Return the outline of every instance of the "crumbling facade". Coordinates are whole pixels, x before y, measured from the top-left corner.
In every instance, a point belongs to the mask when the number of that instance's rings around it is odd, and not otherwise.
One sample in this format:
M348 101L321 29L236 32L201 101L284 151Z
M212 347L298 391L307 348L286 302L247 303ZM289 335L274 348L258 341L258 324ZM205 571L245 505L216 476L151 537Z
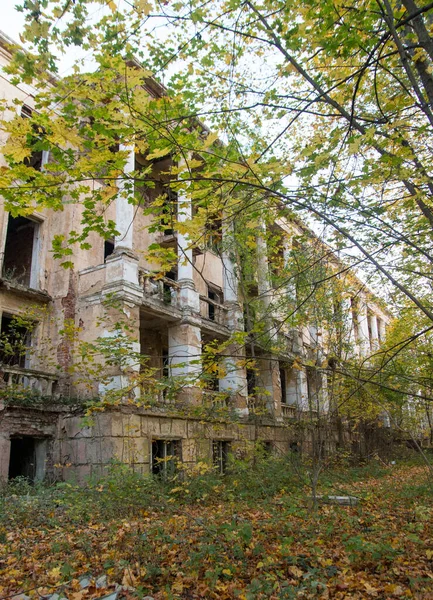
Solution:
M100 474L114 460L126 462L142 473L165 471L170 463L161 459L175 455L187 464L209 459L223 472L229 452L240 452L259 439L267 450L287 452L297 440L291 425L302 413L327 411L326 373L304 365L308 357L325 355L326 331L320 331L320 324L288 329L278 314L272 316L269 337L279 349L265 352L259 342L255 350L255 369L248 369L248 348L239 342L227 347L221 358L224 367L216 381L198 383L203 372L202 349L208 342L229 340L236 331L244 331L243 301L238 289L238 268L223 242L218 249L212 244L196 252L187 236L168 228L163 231L149 232L150 217L135 210L135 205L119 195L105 216L116 223L117 237L107 241L92 232L89 237L91 249L74 251L74 268L65 270L51 254L53 236L68 234L80 220L80 205L66 203L62 212L45 210L17 217L0 207L0 298L1 332L5 337L17 335L16 317L32 317L34 325L24 340L29 351L1 357L2 390L10 389L8 400L0 405L0 478L7 479L21 475L37 480L46 478L84 480L88 475ZM344 301L345 329L353 352L366 356L383 341L390 316L359 280L352 276L352 293ZM146 357L145 363L134 361L85 383L74 372L76 344L111 338L120 313L128 325L132 351ZM24 85L15 86L4 73L0 80L0 94L24 117L32 112L32 88ZM173 248L178 257L177 266L163 276L155 276L145 250L154 243ZM272 303L265 233L257 235L258 291L272 313ZM86 419L77 399L102 397L127 387L128 395ZM182 381L173 394L152 389L150 402L142 400L147 391L137 383L144 364L156 380ZM282 251L289 256L292 235L306 230L303 224L276 222L284 241ZM193 207L187 197L173 197L178 221L191 219ZM134 172L140 160L133 148L120 147L131 156L124 171ZM32 391L44 399L43 403L21 401L17 390ZM42 169L50 157L44 153L30 158L34 169ZM9 60L6 37L0 38L0 58L4 66ZM170 191L162 176L155 194ZM232 233L224 227L216 234L223 239ZM107 299L116 298L116 307L107 308ZM158 162L154 172L164 171L164 161ZM75 336L64 333L73 327ZM256 409L261 400L260 419Z

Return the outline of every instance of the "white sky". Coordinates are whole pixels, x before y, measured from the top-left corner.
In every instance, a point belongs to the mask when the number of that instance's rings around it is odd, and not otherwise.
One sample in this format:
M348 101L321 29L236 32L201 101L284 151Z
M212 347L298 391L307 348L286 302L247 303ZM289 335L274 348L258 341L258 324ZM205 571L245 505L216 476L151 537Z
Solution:
M0 28L5 34L19 43L19 36L24 24L24 17L23 13L20 13L15 10L15 6L19 4L19 0L0 0Z

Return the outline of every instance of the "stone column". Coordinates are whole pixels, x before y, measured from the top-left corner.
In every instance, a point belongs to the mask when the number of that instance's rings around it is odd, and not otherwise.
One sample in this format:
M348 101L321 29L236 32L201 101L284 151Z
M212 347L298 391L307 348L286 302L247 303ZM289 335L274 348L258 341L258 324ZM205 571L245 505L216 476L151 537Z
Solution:
M226 318L226 325L233 334L244 330L243 314L238 295L238 281L233 253L231 246L233 242L233 223L224 218L223 223L223 247L222 256L224 305L227 309ZM248 415L247 400L247 384L246 369L243 364L245 360L245 347L243 343L233 342L225 351L226 357L224 358L225 376L220 379L219 386L220 391L230 393L236 410L241 415Z
M142 291L139 284L138 271L138 258L133 251L133 234L135 203L127 201L133 199L134 189L134 184L122 178L117 181L119 192L116 199L116 229L120 235L115 237L115 251L106 259L106 284L104 288L104 293L110 293L123 294L133 301L142 297ZM120 150L129 152L124 169L125 178L135 170L135 158L134 147L121 145Z
M132 251L133 245L133 226L135 207L135 203L127 201L134 195L134 183L125 180L135 169L135 156L134 147L122 145L120 145L120 151L129 153L124 168L124 172L125 178L118 179L117 186L119 191L116 200L116 229L120 235L115 237L115 250L124 249Z
M284 266L288 271L291 257L292 243L288 238L285 238L283 248ZM295 279L288 279L286 287L285 285L286 290L286 294L289 300L296 306L296 288Z
M370 344L368 324L368 320L367 307L365 295L362 292L359 296L358 312L357 316L358 324L358 341L357 339L360 355L363 356L367 356L370 352Z
M269 265L267 252L266 233L266 228L264 223L261 223L257 236L257 279L258 291L260 299L263 304L265 318L270 317L268 312L271 304L273 295L270 284L269 269Z
M191 242L188 236L178 232L177 235L178 261L178 283L180 287L179 294L179 304L182 309L187 308L191 311L198 314L200 310L199 295L195 288L193 275L194 271L193 262L193 251L191 246ZM179 193L178 199L177 216L178 223L181 223L192 219L192 203L185 193Z
M378 321L377 316L373 314L370 314L369 317L371 336L371 350L376 351L379 347Z
M178 394L178 399L188 402L199 402L201 395L198 385L198 380L201 374L201 349L202 345L201 338L200 322L184 322L170 327L168 331L168 363L170 375L173 379L175 384L179 384L181 388Z
M276 360L259 358L257 360L257 364L259 371L257 381L257 386L263 390L263 403L271 415L277 418L281 417L281 384L279 370L279 362Z
M307 375L305 369L300 369L302 370L297 370L297 386L298 406L301 411L309 411L310 407L309 402Z

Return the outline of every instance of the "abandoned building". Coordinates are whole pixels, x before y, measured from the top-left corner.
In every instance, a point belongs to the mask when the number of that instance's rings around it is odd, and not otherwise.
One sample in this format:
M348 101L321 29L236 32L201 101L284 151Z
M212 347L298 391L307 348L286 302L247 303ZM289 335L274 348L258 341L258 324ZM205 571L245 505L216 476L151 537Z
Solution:
M289 425L303 413L327 410L326 372L303 365L306 357L318 354L326 343L326 332L311 324L292 329L279 325L276 314L270 336L277 339L281 351L272 355L257 344L255 369L247 369L248 350L239 343L227 347L221 358L225 365L220 375L197 385L202 369L202 346L214 340L225 341L244 327L243 307L237 284L237 268L230 254L219 247L217 239L231 234L228 228L216 231L206 247L196 253L187 237L167 226L166 230L149 233L149 216L136 212L133 204L119 196L106 217L114 221L119 235L110 241L90 233L91 249L75 252L73 269L64 270L51 252L53 236L68 233L79 219L79 206L67 203L61 213L46 209L17 217L0 208L0 314L2 339L16 340L18 349L0 355L1 390L8 392L0 402L0 478L28 477L33 480L84 479L93 474L99 475L114 460L125 462L141 473L161 473L171 468L167 457L176 456L188 464L203 458L212 462L223 473L229 452L240 451L248 443L259 439L267 451L286 453L296 441ZM80 342L88 343L112 337L119 310L128 324L133 352L147 357L145 364L159 380L183 381L174 394L152 389L150 401L142 400L143 386L131 386L144 366L138 361L103 378L96 373L90 386L72 374L74 363L73 343L64 330L73 323ZM354 352L365 356L379 347L390 319L389 313L355 275L351 276L351 289L343 301L347 335ZM24 118L32 113L32 88L24 84L14 85L4 72L0 80L0 93ZM162 277L155 277L143 251L154 242L172 247L178 257L177 266ZM81 393L93 399L128 387L128 396L83 421L84 411L75 401ZM263 240L258 255L258 293L270 297L266 245ZM274 224L288 244L294 233L307 230L302 224L278 222ZM181 207L178 220L191 218L191 204L173 195L169 201ZM28 162L35 170L42 169L50 158L43 152L34 154ZM10 59L8 37L0 36L0 59L3 67ZM139 159L132 148L125 170L134 171ZM264 410L258 422L254 416L260 393ZM44 402L24 402L28 390ZM106 307L106 299L116 297L116 309ZM32 327L25 326L25 319L32 319ZM235 418L224 418L226 410ZM155 168L164 169L163 160Z

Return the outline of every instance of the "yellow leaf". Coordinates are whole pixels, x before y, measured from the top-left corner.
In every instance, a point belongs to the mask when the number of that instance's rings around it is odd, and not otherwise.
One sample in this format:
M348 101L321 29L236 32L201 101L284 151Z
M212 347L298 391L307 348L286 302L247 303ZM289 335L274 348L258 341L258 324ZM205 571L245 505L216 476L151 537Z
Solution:
M57 568L53 568L48 574L50 579L56 581L60 578L61 574L60 569L60 567L55 567Z
M136 8L137 10L145 15L147 15L151 12L152 8L153 8L151 3L147 0L136 0Z
M166 148L158 149L155 150L146 156L147 160L151 160L165 156L170 153L170 149L171 148L167 147Z
M172 586L172 591L176 592L180 594L183 592L184 587L182 582L180 581L175 581Z
M226 575L231 575L231 571L228 569L224 569L223 568L222 573Z
M303 573L303 571L297 567L293 565L288 568L289 572L294 576L299 578L302 577Z

